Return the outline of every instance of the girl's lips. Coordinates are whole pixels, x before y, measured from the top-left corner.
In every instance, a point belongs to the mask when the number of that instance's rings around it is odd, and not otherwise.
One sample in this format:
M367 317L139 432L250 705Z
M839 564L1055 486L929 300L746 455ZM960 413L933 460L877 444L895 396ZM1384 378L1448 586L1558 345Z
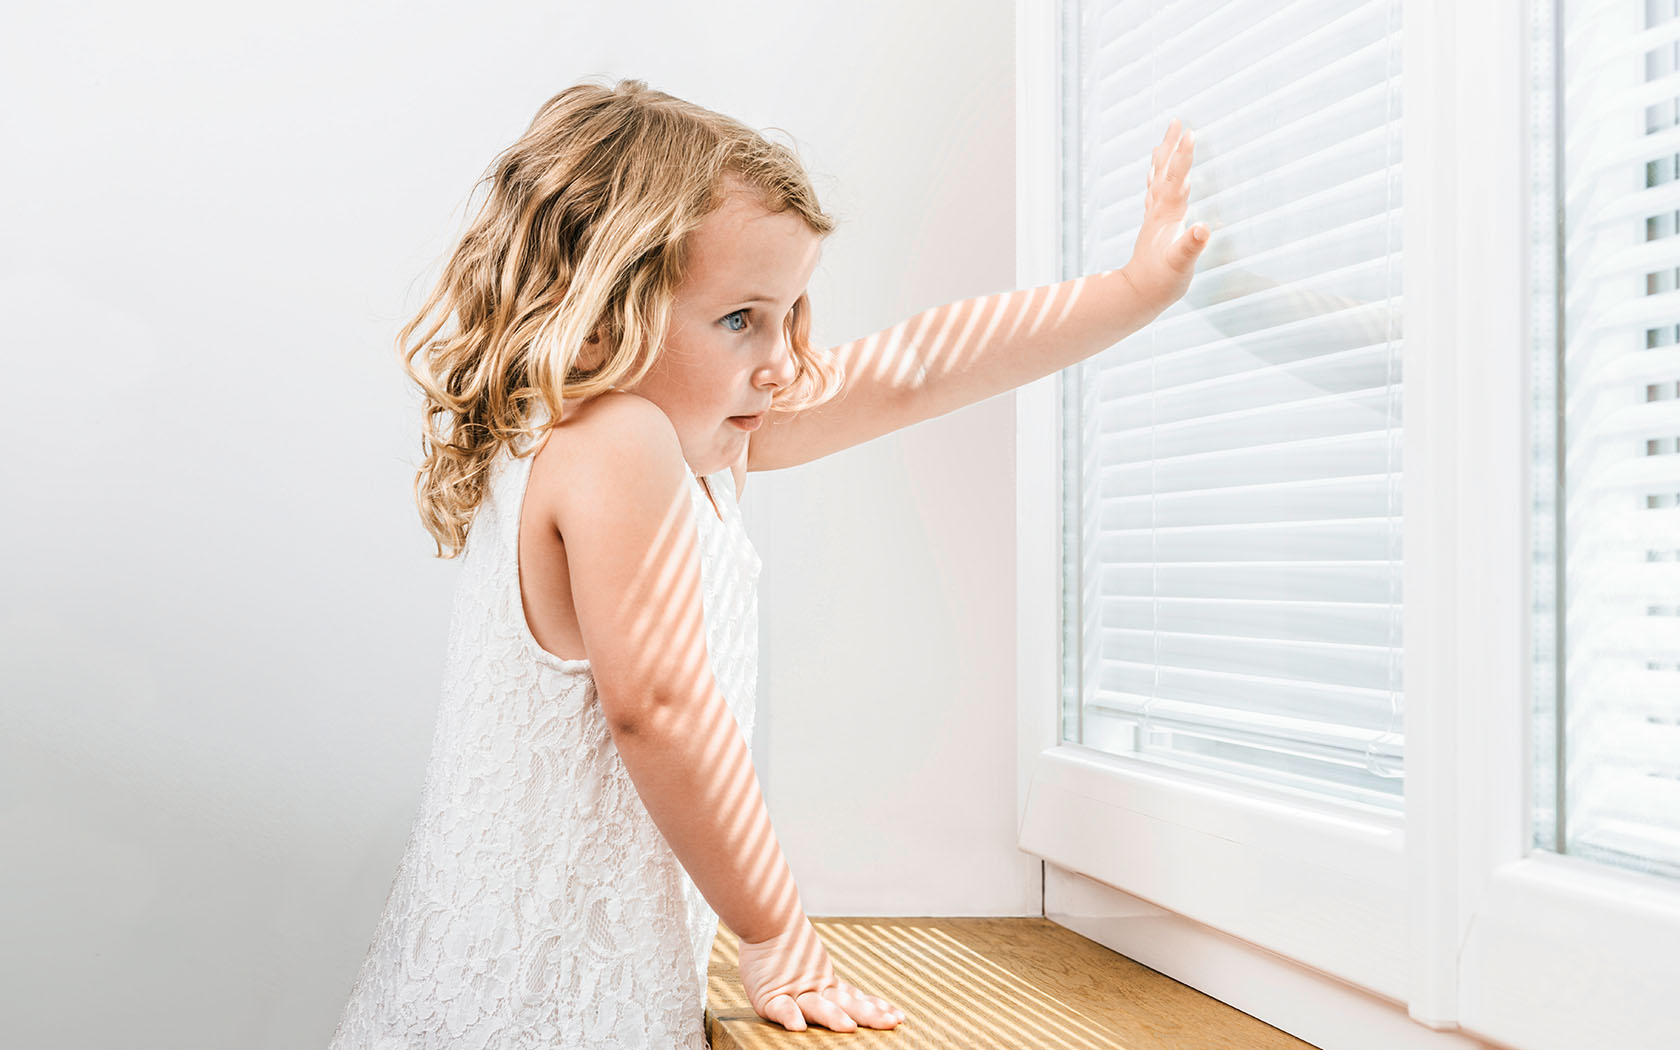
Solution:
M746 431L752 431L757 429L761 424L764 418L762 414L751 416L737 416L729 417L729 422Z

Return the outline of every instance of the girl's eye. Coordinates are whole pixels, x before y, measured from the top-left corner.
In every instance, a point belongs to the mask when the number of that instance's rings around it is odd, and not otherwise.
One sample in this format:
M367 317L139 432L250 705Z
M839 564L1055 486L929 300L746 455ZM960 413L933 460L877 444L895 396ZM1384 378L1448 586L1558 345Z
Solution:
M745 326L745 316L748 311L742 310L737 310L725 316L721 321L728 330L735 332L739 332L744 330ZM741 323L739 328L730 322L735 318L741 318Z

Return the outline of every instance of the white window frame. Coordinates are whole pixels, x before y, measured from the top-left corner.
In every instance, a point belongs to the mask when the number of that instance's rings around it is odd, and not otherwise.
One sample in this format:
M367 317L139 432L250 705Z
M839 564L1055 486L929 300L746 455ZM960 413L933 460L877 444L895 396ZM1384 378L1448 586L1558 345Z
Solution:
M1531 416L1529 47L1532 0L1404 0L1404 317L1406 816L1305 804L1265 789L1237 790L1128 757L1060 744L1060 376L1051 376L1017 390L1018 845L1045 860L1043 915L1327 1050L1475 1047L1484 1039L1524 1050L1654 1044L1680 1030L1672 993L1680 984L1680 883L1541 852L1530 853ZM1031 287L1060 280L1059 136L1063 5L1056 0L1017 0L1018 286Z

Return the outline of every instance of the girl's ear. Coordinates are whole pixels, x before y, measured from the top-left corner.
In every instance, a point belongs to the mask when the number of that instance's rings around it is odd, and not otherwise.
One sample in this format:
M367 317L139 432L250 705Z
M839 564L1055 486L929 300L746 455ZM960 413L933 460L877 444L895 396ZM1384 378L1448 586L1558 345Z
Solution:
M597 328L590 336L586 338L585 343L579 354L577 364L579 368L592 369L599 367L604 361L603 328Z

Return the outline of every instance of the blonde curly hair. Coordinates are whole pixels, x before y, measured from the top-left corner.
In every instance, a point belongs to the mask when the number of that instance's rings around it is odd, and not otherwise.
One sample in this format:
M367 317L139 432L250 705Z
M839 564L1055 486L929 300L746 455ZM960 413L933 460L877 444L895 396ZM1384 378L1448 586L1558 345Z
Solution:
M745 184L769 212L795 211L819 237L834 230L795 152L732 119L628 79L610 86L584 81L546 101L525 133L496 159L478 186L490 190L425 303L396 339L405 370L424 393L422 451L414 492L422 521L437 543L437 557L453 558L462 551L496 453L537 432L529 417L534 403L546 407L549 427L561 420L563 399L585 399L641 381L657 360L667 331L674 294L684 276L686 236L727 199L731 182ZM803 409L833 397L842 381L831 358L810 344L810 304L802 294L785 322L796 376L771 402L777 410Z

